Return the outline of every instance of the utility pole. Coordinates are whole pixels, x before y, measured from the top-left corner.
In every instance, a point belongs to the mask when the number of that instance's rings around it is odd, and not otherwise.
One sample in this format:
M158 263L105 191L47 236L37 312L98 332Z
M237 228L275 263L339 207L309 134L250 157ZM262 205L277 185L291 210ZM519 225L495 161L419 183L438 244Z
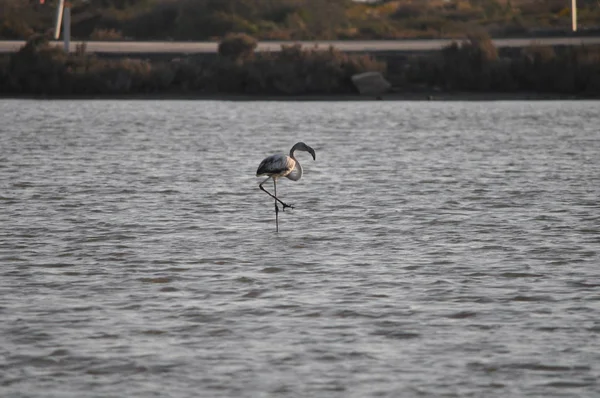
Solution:
M59 4L58 4L56 16L55 21L55 26L54 39L57 41L60 35L60 30L62 22L64 6L64 0L59 0Z
M61 26L62 24L63 37L64 45L64 49L68 54L70 47L70 31L71 25L70 16L70 2L65 4L65 0L59 0L59 4L58 4L55 22L55 26L54 39L58 40L60 36Z
M69 53L70 47L70 34L71 23L70 19L71 16L70 11L70 7L65 7L64 12L63 31L64 49L67 54Z
M572 18L572 30L573 32L577 32L577 9L576 0L572 0L572 12L571 10Z

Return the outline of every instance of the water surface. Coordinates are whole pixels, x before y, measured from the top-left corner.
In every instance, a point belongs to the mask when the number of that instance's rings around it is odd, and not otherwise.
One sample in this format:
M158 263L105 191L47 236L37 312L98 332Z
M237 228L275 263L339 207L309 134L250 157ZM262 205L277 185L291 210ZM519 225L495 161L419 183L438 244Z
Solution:
M600 103L595 101L549 102L269 102L169 101L1 101L0 111L0 393L6 397L492 397L596 397L600 392L600 204ZM278 195L296 208L280 214L280 232L276 235L273 201L257 188L256 167L265 156L286 151L299 140L316 149L316 162L307 153L298 153L306 174L299 182L285 180L278 184Z

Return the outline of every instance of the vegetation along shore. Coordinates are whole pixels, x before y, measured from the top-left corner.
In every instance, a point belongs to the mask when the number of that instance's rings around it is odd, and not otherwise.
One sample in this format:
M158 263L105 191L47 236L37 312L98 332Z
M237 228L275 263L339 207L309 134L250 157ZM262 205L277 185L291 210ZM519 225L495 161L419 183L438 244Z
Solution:
M7 97L88 98L92 97L209 98L290 98L357 97L357 91L350 77L363 72L380 72L391 84L389 99L443 99L457 93L474 98L483 97L513 98L600 97L600 46L552 47L533 46L517 49L497 49L485 34L474 35L436 51L383 58L377 58L367 54L344 53L334 48L308 48L292 44L283 46L281 51L269 53L255 52L257 40L245 34L230 34L220 42L218 55L213 57L190 56L183 58L153 60L130 58L102 58L86 52L84 45L69 53L49 44L44 36L34 34L18 52L0 56L0 95Z
M475 29L481 29L492 37L531 37L542 35L563 35L571 31L571 2L567 0L382 0L369 2L346 0L70 0L72 36L80 40L220 40L229 32L246 33L260 40L378 40L412 38L440 38L463 39ZM34 34L44 34L52 30L57 0L0 0L0 39L25 39ZM600 8L597 0L577 0L579 25L583 34L600 33Z
M103 57L87 51L85 44L70 53L48 43L54 22L57 0L0 0L0 39L27 39L26 43L18 52L0 55L0 96L30 98L192 98L261 99L361 99L351 77L364 72L379 72L391 86L383 99L600 98L600 46L544 46L533 44L526 48L496 48L490 38L523 37L557 36L570 36L570 3L563 0L381 0L374 2L339 0L70 0L72 38L83 42L95 40L207 40L220 42L218 55L170 56L166 54L145 58L130 55ZM386 40L404 38L457 40L441 50L407 53L352 53L333 48L313 48L291 43L278 52L255 51L258 40L280 40L292 43L301 40ZM595 0L578 0L579 35L599 34L600 30L600 8Z

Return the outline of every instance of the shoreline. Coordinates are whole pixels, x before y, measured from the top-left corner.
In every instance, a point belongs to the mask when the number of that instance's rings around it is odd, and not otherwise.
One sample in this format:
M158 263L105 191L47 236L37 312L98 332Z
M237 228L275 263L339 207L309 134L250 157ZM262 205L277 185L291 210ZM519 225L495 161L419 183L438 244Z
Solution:
M347 94L284 95L242 94L231 94L173 93L125 94L79 95L40 95L0 94L0 99L7 100L150 100L157 101L166 100L215 101L250 102L257 101L290 102L304 102L325 101L329 102L360 101L473 101L541 101L564 100L600 100L599 96L570 95L551 93L500 93L488 92L484 93L478 92L409 92L403 93L393 92L377 96L373 95Z

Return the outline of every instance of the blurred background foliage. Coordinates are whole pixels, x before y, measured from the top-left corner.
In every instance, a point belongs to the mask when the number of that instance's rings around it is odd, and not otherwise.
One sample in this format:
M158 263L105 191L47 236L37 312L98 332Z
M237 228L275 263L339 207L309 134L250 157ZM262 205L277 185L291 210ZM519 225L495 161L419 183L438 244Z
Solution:
M494 37L559 34L570 31L571 12L569 0L402 0L370 2L360 2L349 0L71 0L72 14L72 34L74 38L84 40L118 40L123 39L150 40L208 40L219 39L231 32L247 33L261 40L362 39L432 38L465 38L476 26ZM39 0L0 0L0 39L25 39L34 34L44 34L52 29L57 0L45 0L43 5ZM600 0L578 0L579 24L582 30L600 31Z
M59 47L51 45L43 35L32 36L18 52L0 56L0 95L66 96L81 95L85 96L158 94L165 95L203 95L226 94L277 95L351 94L357 92L350 77L361 72L381 72L397 92L421 92L425 93L448 92L542 93L591 97L600 98L600 46L547 47L536 45L524 48L497 49L487 34L480 32L437 51L408 54L391 54L378 58L365 54L348 54L331 47L320 48L285 45L277 52L255 52L256 38L243 33L229 34L219 43L219 53L214 55L199 55L168 60L162 59L103 58L86 52L85 45L79 45L74 52L67 54Z

